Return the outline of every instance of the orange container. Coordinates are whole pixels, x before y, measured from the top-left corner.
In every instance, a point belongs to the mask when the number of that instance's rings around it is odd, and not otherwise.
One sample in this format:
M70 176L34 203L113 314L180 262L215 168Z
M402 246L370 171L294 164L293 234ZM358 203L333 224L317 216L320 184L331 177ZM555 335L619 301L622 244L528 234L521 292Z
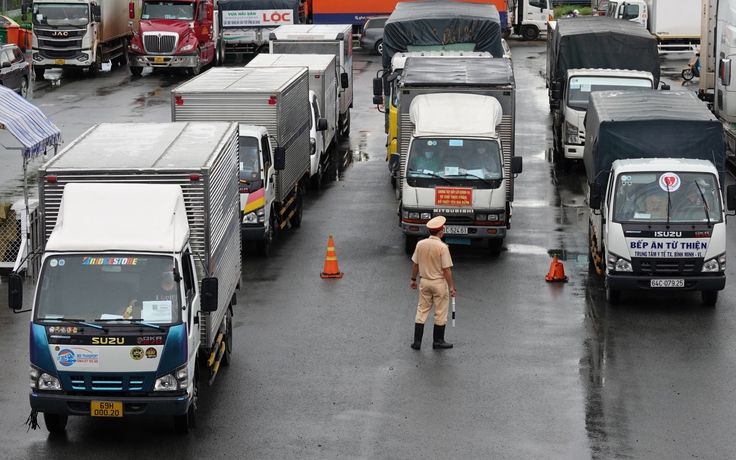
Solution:
M20 28L18 25L7 25L3 27L5 27L7 34L7 43L15 44L20 45L18 40Z

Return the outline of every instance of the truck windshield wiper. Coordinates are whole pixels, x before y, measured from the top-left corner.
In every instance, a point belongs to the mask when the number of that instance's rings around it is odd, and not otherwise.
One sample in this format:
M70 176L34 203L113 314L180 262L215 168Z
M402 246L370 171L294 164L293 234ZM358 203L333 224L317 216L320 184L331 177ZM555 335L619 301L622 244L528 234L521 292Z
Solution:
M703 192L696 179L696 181L694 181L697 188L701 197L703 206L703 209L705 213L709 228L711 227L711 223L708 210L708 206Z
M448 183L454 186L454 182L453 182L449 179L443 176L441 176L433 172L428 171L426 170L418 171L413 169L409 169L408 171L414 173L428 175L432 177L439 178L444 180Z
M130 318L126 319L121 317L119 318L106 318L104 319L100 318L94 320L97 322L119 322L119 321L132 323L133 324L141 325L157 329L161 329L161 326L146 322L141 318Z
M49 321L68 322L103 330L104 332L108 332L109 330L108 328L95 324L88 322L84 319L69 318L63 317L58 318L43 318L42 321Z
M465 172L467 173L460 173L452 176L472 177L480 180L494 188L498 188L502 179L491 179L489 180L474 174Z

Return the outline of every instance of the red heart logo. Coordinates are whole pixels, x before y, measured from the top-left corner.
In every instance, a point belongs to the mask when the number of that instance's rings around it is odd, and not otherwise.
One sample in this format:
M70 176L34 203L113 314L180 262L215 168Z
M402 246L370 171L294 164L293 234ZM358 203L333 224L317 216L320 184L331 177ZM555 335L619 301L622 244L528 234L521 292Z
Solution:
M664 176L664 181L667 186L671 187L675 184L676 180L675 177L671 176L666 176L665 178Z

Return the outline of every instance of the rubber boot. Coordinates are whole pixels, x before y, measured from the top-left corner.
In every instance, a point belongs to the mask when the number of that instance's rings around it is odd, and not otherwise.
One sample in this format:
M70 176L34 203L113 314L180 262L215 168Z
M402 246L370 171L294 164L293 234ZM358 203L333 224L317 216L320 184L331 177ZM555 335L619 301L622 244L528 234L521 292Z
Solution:
M434 324L434 332L433 349L448 349L453 348L453 344L444 341L445 325L439 326Z
M411 345L411 349L412 348L416 350L420 350L424 329L424 324L415 323L414 334L414 341Z

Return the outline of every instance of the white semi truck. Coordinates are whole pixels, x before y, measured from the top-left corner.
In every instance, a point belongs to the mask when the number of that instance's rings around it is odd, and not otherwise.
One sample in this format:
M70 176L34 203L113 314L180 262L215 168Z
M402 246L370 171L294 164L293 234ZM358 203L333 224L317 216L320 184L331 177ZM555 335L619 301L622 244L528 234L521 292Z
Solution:
M239 140L241 153L240 184L241 223L243 240L255 243L259 254L267 255L270 251L275 232L284 228L299 227L302 221L304 192L309 179L310 157L309 135L311 120L309 98L309 73L307 67L279 67L255 68L213 68L172 90L172 121L232 121L251 126L262 126L266 130L255 133L251 127L247 136L243 131ZM250 152L258 148L256 164L250 164ZM275 148L271 147L270 136L274 138ZM320 124L324 129L327 123L323 118Z
M90 75L96 76L102 67L102 63L108 61L122 65L126 65L128 61L128 43L133 34L133 29L140 16L140 3L127 0L42 0L33 2L30 6L32 25L32 55L33 68L37 79L42 79L47 68L77 68L88 69ZM24 4L22 9L24 16L28 11L28 6Z
M437 216L446 216L445 241L450 244L470 244L474 242L488 241L490 253L496 255L500 252L509 222L510 203L507 197L508 183L512 175L520 173L522 169L522 157L506 156L501 132L504 110L499 100L492 96L469 93L448 93L419 94L411 102L410 117L413 128L409 139L407 156L403 168L403 195L399 208L399 222L405 237L405 250L408 255L413 252L418 239L429 235L426 225L427 221Z
M607 300L614 304L619 302L622 291L700 291L704 305L714 305L726 282L726 227L724 207L732 211L736 206L736 186L727 186L727 206L724 206L722 188L725 160L722 125L691 92L644 90L640 91L604 91L591 94L586 123L587 134L584 155L588 184L590 256L590 267L603 276Z
M237 125L228 123L102 123L89 129L38 170L41 225L46 239L32 310L30 336L30 400L33 420L40 411L51 434L65 431L68 415L110 418L157 415L173 416L176 431L186 434L194 424L202 386L213 383L220 365L228 365L232 348L232 315L241 274L237 176L238 166ZM15 293L22 292L20 275L12 274L9 279ZM15 310L22 308L22 296L11 296L10 307Z

